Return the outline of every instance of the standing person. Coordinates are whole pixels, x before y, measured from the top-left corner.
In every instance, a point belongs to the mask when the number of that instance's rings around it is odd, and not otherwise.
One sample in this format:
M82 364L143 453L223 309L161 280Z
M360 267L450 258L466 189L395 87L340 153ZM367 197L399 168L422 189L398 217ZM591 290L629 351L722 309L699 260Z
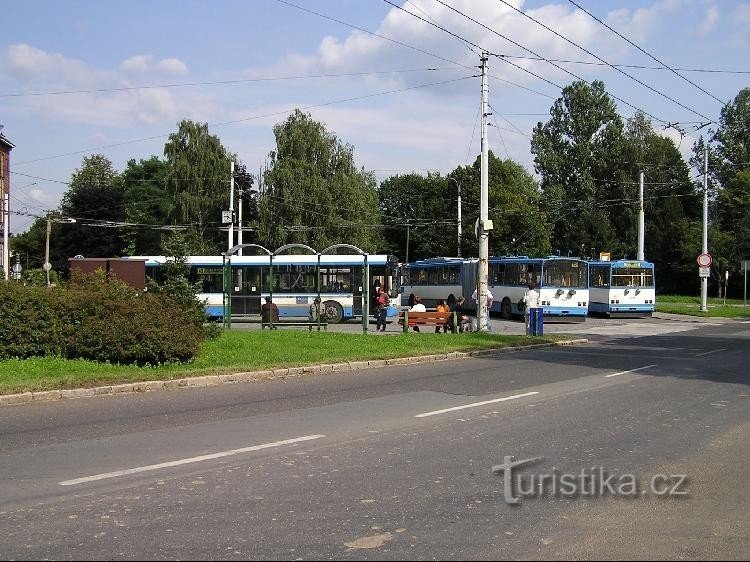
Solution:
M437 302L436 311L440 313L450 312L449 308L442 299ZM441 327L442 327L445 334L448 330L448 323L442 326L437 325L435 328L435 333L440 333Z
M409 310L409 312L426 312L426 307L421 301L421 297L414 295L414 304ZM415 332L420 332L419 326L414 326L413 328Z
M279 322L279 311L277 305L272 302L271 296L266 296L265 299L266 303L262 305L261 310L261 317L263 323L269 323L273 324ZM275 329L277 328L274 326L272 327Z
M321 312L321 301L320 297L315 297L309 308L309 314L308 314L310 322L317 322L320 318L322 321ZM309 331L312 331L312 325L309 326Z
M525 327L526 335L529 335L531 331L530 320L530 312L532 308L539 308L539 301L540 293L536 289L535 283L532 279L527 285L528 289L523 298L523 302L525 303Z
M390 301L388 293L384 291L382 287L379 287L378 290L376 316L377 320L376 327L376 331L379 330L385 332L387 323L387 312Z

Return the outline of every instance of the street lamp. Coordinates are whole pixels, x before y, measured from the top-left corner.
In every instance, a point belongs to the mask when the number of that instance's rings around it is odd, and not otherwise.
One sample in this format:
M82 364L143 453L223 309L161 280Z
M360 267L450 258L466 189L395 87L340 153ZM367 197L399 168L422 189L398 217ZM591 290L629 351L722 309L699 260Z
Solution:
M50 262L49 253L50 242L51 226L53 222L60 223L76 223L76 220L72 218L53 218L51 214L47 214L46 236L45 257L45 263L43 264L43 268L46 272L46 280L48 288L51 285L50 280L50 271L52 267Z
M447 178L456 183L457 189L457 257L461 257L461 237L462 227L461 204L461 187L458 181L452 177Z

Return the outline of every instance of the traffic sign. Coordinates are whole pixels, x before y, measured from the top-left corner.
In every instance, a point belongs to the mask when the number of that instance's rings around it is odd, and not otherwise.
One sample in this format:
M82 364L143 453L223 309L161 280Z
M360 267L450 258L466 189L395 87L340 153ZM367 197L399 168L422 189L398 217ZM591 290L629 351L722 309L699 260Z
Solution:
M706 278L710 277L710 267L699 267L699 277L702 278Z
M699 266L704 267L710 267L712 263L712 257L710 254L706 253L701 253L697 258L697 262Z

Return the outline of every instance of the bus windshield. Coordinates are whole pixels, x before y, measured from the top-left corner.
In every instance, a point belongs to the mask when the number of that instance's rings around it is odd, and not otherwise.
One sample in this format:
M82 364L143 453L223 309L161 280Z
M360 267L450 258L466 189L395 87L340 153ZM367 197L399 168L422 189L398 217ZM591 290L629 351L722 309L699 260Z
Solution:
M575 288L588 288L587 269L586 264L578 261L558 260L551 260L544 262L543 278L542 282L543 286L550 287Z
M653 270L648 268L616 268L612 270L612 286L621 287L654 287Z

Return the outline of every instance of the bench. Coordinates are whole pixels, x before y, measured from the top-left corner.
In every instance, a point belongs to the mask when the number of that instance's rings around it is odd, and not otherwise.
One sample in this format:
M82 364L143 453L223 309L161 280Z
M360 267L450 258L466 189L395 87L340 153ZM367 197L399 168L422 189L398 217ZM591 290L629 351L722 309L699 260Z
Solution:
M327 331L328 322L320 321L320 325L317 321L278 321L273 323L267 322L261 322L261 328L263 329L267 327L275 329L279 327L297 326L298 327L309 327L310 330L319 326Z
M399 316L398 323L402 325L404 334L408 332L409 327L428 326L437 326L442 327L446 325L451 328L452 334L457 332L454 312L438 312L434 311L422 312L417 312L403 311Z

